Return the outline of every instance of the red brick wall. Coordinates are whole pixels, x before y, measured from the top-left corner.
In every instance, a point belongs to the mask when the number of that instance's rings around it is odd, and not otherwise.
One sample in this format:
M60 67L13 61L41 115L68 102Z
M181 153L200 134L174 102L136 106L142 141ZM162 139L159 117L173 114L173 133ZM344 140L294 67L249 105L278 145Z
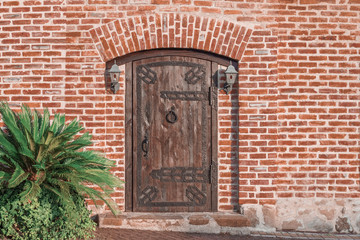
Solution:
M124 78L119 92L115 95L105 90L103 75L106 61L136 50L175 47L200 49L231 57L239 60L239 88L230 95L219 94L219 210L231 210L233 176L229 172L238 173L237 169L231 169L231 158L238 153L239 163L239 203L244 204L275 204L280 198L359 198L359 131L360 19L360 0L238 0L225 1L179 0L52 0L44 1L30 0L16 1L2 0L0 4L0 99L10 102L15 107L22 102L37 108L47 107L53 112L64 112L69 118L78 117L95 138L94 149L105 151L108 157L117 160L116 174L124 179ZM120 190L114 196L122 208L124 204L124 191ZM163 29L165 15L168 28Z

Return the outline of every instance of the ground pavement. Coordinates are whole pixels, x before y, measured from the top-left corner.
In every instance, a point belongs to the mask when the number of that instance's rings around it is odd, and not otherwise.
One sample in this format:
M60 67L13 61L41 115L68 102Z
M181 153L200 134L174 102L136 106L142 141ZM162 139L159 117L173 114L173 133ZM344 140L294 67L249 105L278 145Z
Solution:
M199 234L193 233L171 232L165 232L134 230L124 229L98 228L95 234L95 240L272 240L276 239L289 240L311 239L322 240L344 240L349 239L356 240L360 240L360 235L348 234L331 234L309 233L281 232L271 233L257 232L253 232L248 236L237 236L225 234Z

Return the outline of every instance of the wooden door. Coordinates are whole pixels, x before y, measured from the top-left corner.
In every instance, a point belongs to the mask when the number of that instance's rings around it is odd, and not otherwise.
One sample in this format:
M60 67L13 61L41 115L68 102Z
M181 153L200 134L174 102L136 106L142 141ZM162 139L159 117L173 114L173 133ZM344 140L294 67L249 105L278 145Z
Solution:
M212 179L216 179L216 168L212 168L214 147L213 135L218 133L215 124L216 120L214 112L216 96L216 91L212 86L212 77L214 65L211 61L199 59L193 57L165 56L163 57L154 57L132 62L133 95L132 100L133 123L132 140L133 152L132 156L133 162L132 202L134 211L160 212L165 211L175 212L200 211L212 211L216 205L214 191L216 183L212 183Z

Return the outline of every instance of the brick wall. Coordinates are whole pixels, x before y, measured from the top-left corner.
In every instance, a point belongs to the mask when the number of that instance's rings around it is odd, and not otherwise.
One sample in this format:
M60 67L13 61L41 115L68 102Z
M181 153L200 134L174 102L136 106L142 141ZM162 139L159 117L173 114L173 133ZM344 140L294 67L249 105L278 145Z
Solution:
M3 0L0 5L0 99L8 101L15 107L22 103L38 108L48 107L52 112L66 113L69 119L78 117L94 136L95 142L93 149L104 151L107 157L116 160L118 165L113 171L123 179L125 158L124 103L125 80L122 76L120 91L115 95L104 89L104 72L106 60L139 50L159 48L191 48L213 52L239 60L239 81L236 89L229 95L219 93L219 211L231 211L235 195L241 205L267 205L279 208L283 200L308 199L346 200L359 198L359 132L360 18L360 0L215 0L211 1L195 0L28 0L17 1ZM120 207L124 207L124 190L119 190L114 196ZM279 222L276 228L291 228L284 221ZM239 169L232 167L233 160L238 160ZM233 192L233 184L239 184L239 192ZM300 221L298 229L310 229ZM358 219L359 211L351 219ZM330 221L335 221L337 214Z

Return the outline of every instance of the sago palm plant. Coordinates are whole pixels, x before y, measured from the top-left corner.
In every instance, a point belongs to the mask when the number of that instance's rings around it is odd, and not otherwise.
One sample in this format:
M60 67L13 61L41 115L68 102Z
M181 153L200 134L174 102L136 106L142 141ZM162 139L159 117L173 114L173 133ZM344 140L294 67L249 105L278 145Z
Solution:
M5 127L0 130L0 190L8 189L8 190L21 188L20 199L24 202L30 202L43 190L53 192L64 205L73 204L71 194L79 194L94 200L95 205L98 199L104 201L115 214L116 208L115 202L111 200L110 195L116 187L121 187L122 183L118 178L112 175L109 171L114 162L105 158L93 151L82 151L83 148L92 145L91 136L88 132L76 137L83 128L76 119L66 124L64 115L56 114L51 122L48 109L42 115L37 110L32 111L26 106L22 105L22 111L18 113L12 111L6 103L0 103L0 111ZM94 189L94 185L100 187L101 191Z

